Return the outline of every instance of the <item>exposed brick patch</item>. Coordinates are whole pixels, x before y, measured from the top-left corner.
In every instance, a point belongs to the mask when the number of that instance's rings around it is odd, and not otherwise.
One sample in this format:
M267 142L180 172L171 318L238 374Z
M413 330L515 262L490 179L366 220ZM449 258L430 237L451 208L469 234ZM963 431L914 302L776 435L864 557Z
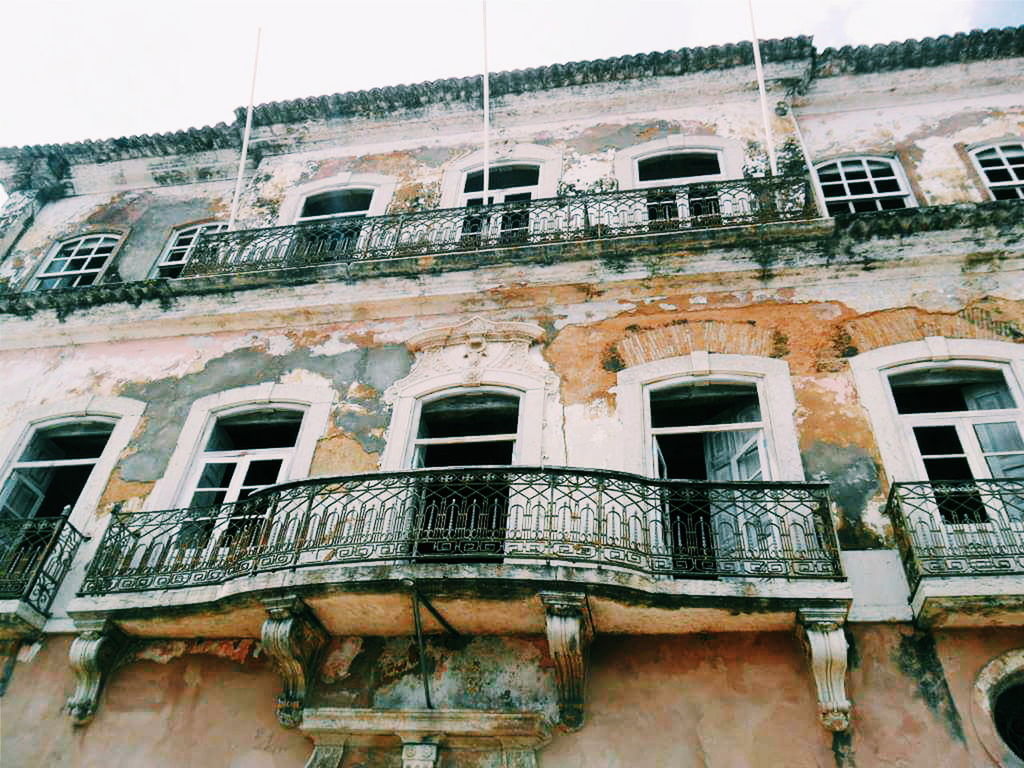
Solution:
M844 327L851 346L860 352L909 341L918 341L930 336L941 336L949 338L984 339L1021 342L1021 333L1010 323L993 319L988 313L978 309L969 308L956 315L925 314L913 309L896 310L848 321Z
M776 347L777 340L772 331L746 322L733 323L710 320L694 322L684 322L660 328L629 332L617 346L619 357L626 367L662 359L690 354L696 350L718 353L766 356L771 356Z

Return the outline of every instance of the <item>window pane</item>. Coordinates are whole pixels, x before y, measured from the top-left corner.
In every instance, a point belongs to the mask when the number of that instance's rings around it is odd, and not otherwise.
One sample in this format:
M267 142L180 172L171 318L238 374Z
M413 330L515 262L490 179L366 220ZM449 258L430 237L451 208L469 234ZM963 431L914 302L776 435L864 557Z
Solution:
M447 444L435 444L423 446L421 467L471 466L508 465L512 463L514 448L513 440Z
M638 161L638 177L640 181L651 181L721 174L718 152L684 152L680 153L666 154Z
M898 412L904 414L1014 408L1014 402L1001 372L997 370L959 369L939 368L894 375L889 378Z
M203 469L197 485L198 488L217 488L226 489L229 485L236 466L236 462L212 462L206 464Z
M503 165L489 168L489 189L494 190L518 187L536 186L539 182L539 166L533 165ZM483 191L483 173L482 169L467 174L463 192L467 193Z
M973 427L983 451L987 453L994 452L1002 452L1024 450L1024 445L1017 424L1013 422L1002 422L1004 423L978 424Z
M684 384L650 391L651 420L654 428L736 423L759 421L760 417L757 391L755 385L737 384L721 384L699 385Z
M986 461L988 465L990 473L993 478L1024 478L1024 453L1019 453L1015 454L994 456L986 456ZM1012 497L1016 499L1020 499L1020 497Z
M218 419L206 447L206 451L245 450L294 446L302 420L303 411L282 410L280 411L251 411Z
M519 400L517 396L495 393L482 393L451 396L424 403L421 409L420 420L417 438L439 438L496 434L513 434L517 432Z
M913 430L915 438L922 456L930 456L956 454L962 455L964 451L955 427L943 425L944 426L931 426L915 427Z
M309 217L335 215L347 213L365 212L369 209L374 190L350 189L343 190L333 190L308 197L304 202L300 217L304 218Z
M190 502L189 506L195 508L218 506L224 502L226 495L226 490L219 490L215 491L199 491L195 492Z
M257 486L262 487L276 483L281 469L282 463L282 459L268 459L264 460L257 460L250 463L243 481L243 487Z
M26 461L99 458L113 429L113 424L96 422L77 422L39 429L35 432L19 460Z

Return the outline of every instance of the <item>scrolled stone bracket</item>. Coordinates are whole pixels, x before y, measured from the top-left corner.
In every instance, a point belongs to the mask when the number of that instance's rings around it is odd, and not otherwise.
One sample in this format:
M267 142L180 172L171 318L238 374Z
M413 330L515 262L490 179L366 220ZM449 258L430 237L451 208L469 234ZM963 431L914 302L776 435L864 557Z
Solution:
M550 653L554 662L562 724L573 731L583 726L588 649L593 636L593 628L586 596L582 593L541 592L540 596L546 612L546 629Z
M798 619L816 688L821 722L828 731L838 732L847 730L850 724L851 703L846 695L845 682L848 660L848 645L843 629L847 611L846 607L828 607L824 608L803 608L798 610Z
M409 743L407 742L403 744L402 753L402 768L435 768L437 761L439 749L437 743L417 742Z
M81 631L73 641L69 650L69 662L76 679L76 686L66 705L66 710L75 726L81 726L91 721L97 709L100 695L107 680L112 672L132 659L138 642L125 634L112 622L106 619L76 621L76 627Z
M341 768L345 748L344 744L317 744L311 756L303 768Z
M262 601L269 614L261 628L261 643L283 681L283 690L277 701L277 718L283 726L291 728L301 723L307 692L321 653L328 641L328 635L308 607L295 594L270 599Z

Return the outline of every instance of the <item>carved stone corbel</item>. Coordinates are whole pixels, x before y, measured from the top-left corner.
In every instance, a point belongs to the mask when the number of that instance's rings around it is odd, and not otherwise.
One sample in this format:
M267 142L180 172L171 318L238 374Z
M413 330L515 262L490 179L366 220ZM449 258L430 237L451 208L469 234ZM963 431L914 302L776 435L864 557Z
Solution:
M844 731L849 727L851 703L847 697L845 687L845 678L847 667L848 644L843 629L846 616L846 608L804 608L798 610L798 617L817 691L821 723L830 731Z
M102 689L110 674L131 659L136 643L132 638L126 635L109 620L103 619L91 621L76 621L76 626L81 630L72 643L69 652L69 661L76 679L76 688L66 703L66 709L74 725L80 726L89 722L95 714Z
M261 634L262 646L271 659L283 682L283 691L277 701L277 716L280 723L286 727L296 727L301 721L308 685L311 681L322 649L326 646L328 635L310 610L297 596L289 595L284 597L267 599L263 601L269 615L262 625Z
M321 744L315 746L311 756L303 768L341 768L342 762L344 755L344 745L325 745Z
M554 662L562 724L573 730L579 729L583 723L588 648L593 634L585 593L540 592L540 596L546 611L546 628L550 654Z
M402 753L402 764L403 768L435 768L438 755L438 745L431 743L404 743Z

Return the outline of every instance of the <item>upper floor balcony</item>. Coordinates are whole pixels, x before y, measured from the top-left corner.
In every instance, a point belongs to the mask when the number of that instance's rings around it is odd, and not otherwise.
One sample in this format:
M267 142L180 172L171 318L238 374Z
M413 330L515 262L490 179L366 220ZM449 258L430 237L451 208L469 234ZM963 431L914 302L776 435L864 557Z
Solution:
M1000 478L893 483L886 509L892 521L911 591L914 616L924 623L947 626L1000 625L1024 625L1024 479Z
M425 268L450 263L453 268L476 266L476 260L464 256L484 251L662 234L817 218L806 176L786 176L735 180L526 200L372 217L348 216L287 226L204 234L181 268L181 277L212 276L326 265L415 259Z
M679 632L729 628L768 629L792 626L797 607L839 604L847 600L826 485L776 482L715 483L652 479L621 472L564 468L476 467L414 470L306 480L271 487L239 502L214 507L123 513L112 518L69 614L112 619L130 633L153 636L259 636L260 600L276 593L300 594L332 634L410 634L410 591L427 596L451 624L468 633L543 633L542 589L568 588L588 593L595 622L607 632Z
M29 636L37 633L42 629L54 598L72 563L83 537L65 516L32 518L0 517L0 638Z

